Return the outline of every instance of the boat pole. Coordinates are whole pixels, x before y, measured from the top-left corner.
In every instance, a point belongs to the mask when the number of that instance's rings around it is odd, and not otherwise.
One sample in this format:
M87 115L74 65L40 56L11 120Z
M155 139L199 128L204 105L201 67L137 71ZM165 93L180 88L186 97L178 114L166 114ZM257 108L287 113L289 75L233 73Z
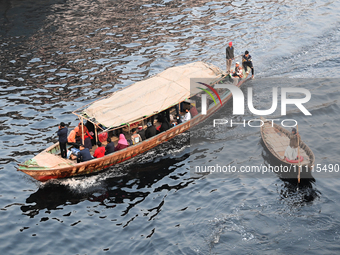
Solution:
M84 146L84 126L83 117L81 117L82 129L82 143Z
M97 126L98 125L94 124L95 128L95 137L96 145L98 141L97 140Z
M298 170L299 168L298 173L298 183L300 183L300 170L301 166L300 155L300 141L298 131L298 124L297 126L297 130L298 146Z

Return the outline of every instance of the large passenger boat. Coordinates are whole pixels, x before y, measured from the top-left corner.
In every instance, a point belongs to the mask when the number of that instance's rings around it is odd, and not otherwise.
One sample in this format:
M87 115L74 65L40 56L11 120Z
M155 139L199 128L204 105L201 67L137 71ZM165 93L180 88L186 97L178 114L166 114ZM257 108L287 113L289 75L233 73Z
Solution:
M18 166L18 170L23 172L40 181L91 174L132 158L186 131L206 119L223 106L232 96L229 90L214 89L216 84L226 82L231 78L217 67L203 62L195 62L189 64L170 68L145 80L137 82L72 112L79 117L80 122L87 121L94 126L95 140L101 133L107 133L112 139L117 141L115 134L117 130L124 133L128 139L132 127L141 126L146 127L147 122L151 120L157 125L157 115L166 112L172 115L178 105L196 108L196 115L189 120L174 126L169 129L141 142L110 154L84 162L79 163L75 160L61 158L59 143L55 143L31 159ZM241 79L235 80L234 85L240 87L247 79L247 74ZM201 95L206 93L210 95L205 105L202 105ZM207 114L200 113L203 106Z

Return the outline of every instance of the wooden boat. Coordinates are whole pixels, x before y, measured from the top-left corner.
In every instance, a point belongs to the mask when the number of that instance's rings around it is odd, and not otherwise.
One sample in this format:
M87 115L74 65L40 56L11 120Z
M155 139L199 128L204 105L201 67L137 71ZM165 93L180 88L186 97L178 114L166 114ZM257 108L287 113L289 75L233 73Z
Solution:
M297 179L298 175L299 167L300 165L300 179L314 179L311 174L313 165L314 167L315 157L311 149L302 141L300 141L300 158L302 161L298 162L298 160L292 162L288 162L284 157L285 151L290 141L289 136L290 132L284 128L261 117L261 119L264 123L261 127L261 135L263 142L265 146L272 156L283 166L287 166L286 170L288 169L289 171L280 171L279 173L282 178L291 179Z
M217 67L201 62L196 62L182 66L170 68L153 77L134 84L79 109L74 112L82 121L85 119L95 125L97 134L97 128L102 128L101 132L108 132L120 128L130 129L133 124L140 123L144 125L147 118L172 107L194 96L199 96L202 92L197 84L197 89L190 88L190 83L192 78L199 78L204 80L212 86L218 83L223 83L226 79L225 74ZM204 115L200 113L186 122L182 123L146 140L100 158L93 159L89 161L78 163L74 160L64 159L60 156L60 150L59 143L52 145L31 159L19 164L18 171L21 171L40 181L46 181L52 179L63 178L94 173L134 157L149 150L154 147L174 137L205 120L219 109L233 96L228 89L222 93L219 91L221 102L222 103L218 104L211 102L207 109L207 114ZM246 76L235 85L239 87L247 80Z

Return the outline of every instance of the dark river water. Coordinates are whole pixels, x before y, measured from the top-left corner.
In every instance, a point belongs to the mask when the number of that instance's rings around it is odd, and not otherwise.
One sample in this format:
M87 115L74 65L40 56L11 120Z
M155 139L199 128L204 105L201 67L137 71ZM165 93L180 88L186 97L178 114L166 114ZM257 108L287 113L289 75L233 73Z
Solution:
M287 109L287 116L280 116L279 110L274 114L277 118L298 120L301 137L314 152L317 163L322 166L339 164L340 142L339 86L340 46L339 1L185 1L133 1L3 0L0 4L0 153L0 254L338 254L340 250L340 173L314 173L315 181L301 186L281 179L274 173L264 175L212 174L194 174L191 170L192 165L231 164L236 166L268 164L272 159L262 145L259 128L237 126L233 128L222 126L213 128L211 117L194 131L185 133L128 162L95 175L40 183L16 170L15 166L35 155L56 141L57 125L62 121L71 126L77 125L78 121L72 111L101 97L172 66L203 60L225 69L225 47L229 41L233 41L237 55L249 50L255 65L255 79L246 83L243 90L254 87L254 105L270 108L272 86L293 86L307 88L313 96L306 106L313 116L306 116L293 106ZM243 117L232 117L230 101L213 118L253 119L253 115L247 109ZM200 137L201 141L194 150L190 143L190 136Z

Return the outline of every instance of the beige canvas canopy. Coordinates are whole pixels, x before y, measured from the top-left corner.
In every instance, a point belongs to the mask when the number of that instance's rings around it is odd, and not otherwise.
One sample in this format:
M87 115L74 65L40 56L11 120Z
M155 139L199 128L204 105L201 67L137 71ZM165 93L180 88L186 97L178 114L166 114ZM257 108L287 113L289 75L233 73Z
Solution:
M170 68L148 79L136 83L114 93L110 96L104 99L95 102L83 111L91 118L95 118L97 123L101 123L107 127L113 127L132 122L145 116L149 116L166 109L189 98L201 91L194 86L190 86L190 78L204 78L199 80L208 84L222 77L222 72L219 68L202 62L195 62L189 64ZM197 84L197 87L201 85Z

